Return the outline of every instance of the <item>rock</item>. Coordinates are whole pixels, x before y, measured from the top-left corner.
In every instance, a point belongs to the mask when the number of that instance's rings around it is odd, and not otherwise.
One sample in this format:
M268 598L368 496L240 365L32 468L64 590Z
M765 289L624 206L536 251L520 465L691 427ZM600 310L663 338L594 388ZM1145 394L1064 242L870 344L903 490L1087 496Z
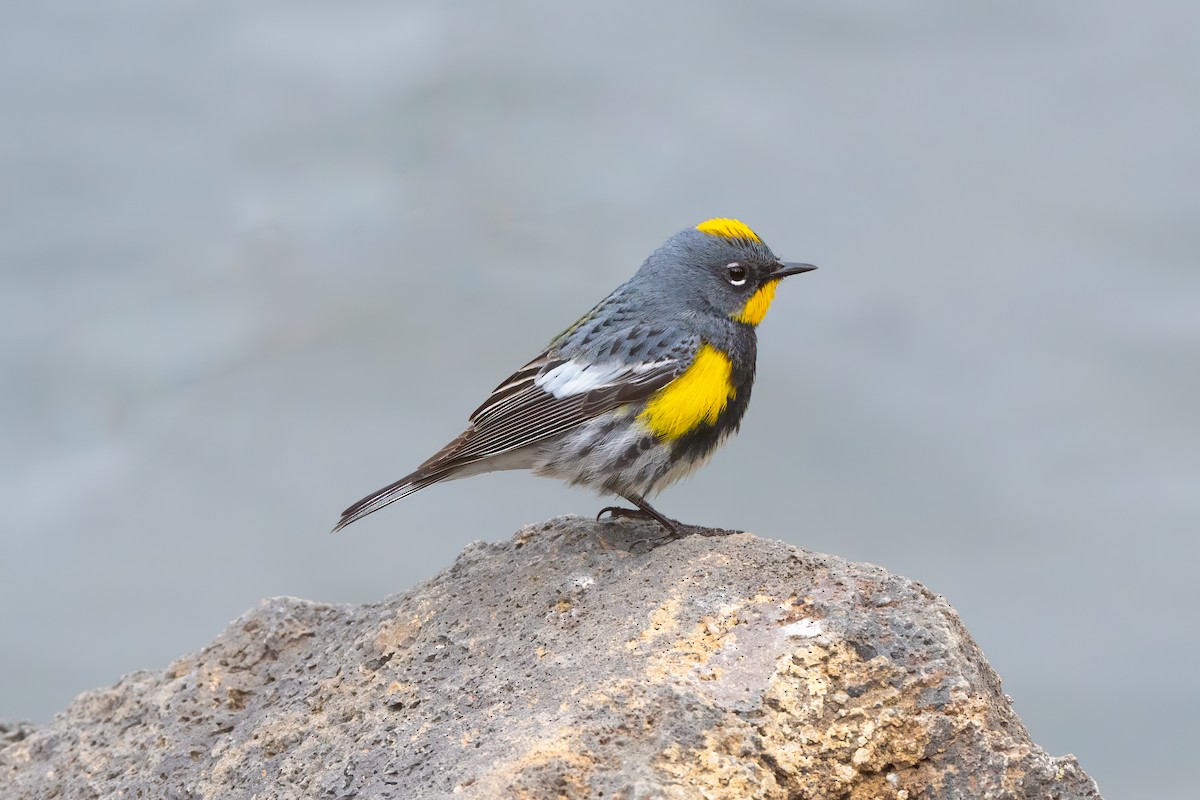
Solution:
M0 750L2 750L5 746L22 740L26 738L34 731L34 727L29 722L10 722L0 719Z
M659 530L639 520L594 522L568 517L525 528L507 543L471 543L447 571L405 593L365 606L327 605L289 598L272 599L233 622L212 644L162 670L133 673L112 687L86 693L44 727L0 740L0 798L56 798L698 798L1100 798L1095 785L1071 756L1053 758L1032 742L980 651L949 604L917 583L885 571L746 534L711 531L676 541L645 542Z

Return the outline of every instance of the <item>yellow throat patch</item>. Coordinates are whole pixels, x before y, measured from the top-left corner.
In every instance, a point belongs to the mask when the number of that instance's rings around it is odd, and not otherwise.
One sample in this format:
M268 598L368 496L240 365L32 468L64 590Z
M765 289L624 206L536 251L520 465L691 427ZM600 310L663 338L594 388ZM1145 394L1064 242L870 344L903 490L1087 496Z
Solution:
M737 321L756 326L763 320L774 298L779 279L774 279L766 282L752 295L738 314L732 317Z
M708 234L726 238L741 239L753 242L761 242L760 238L747 226L738 220L726 218L714 218L701 223L695 229Z
M638 418L655 434L667 440L678 439L703 424L714 425L721 412L737 394L732 384L732 364L728 355L704 343L699 349L690 367L676 379L660 390L650 399Z

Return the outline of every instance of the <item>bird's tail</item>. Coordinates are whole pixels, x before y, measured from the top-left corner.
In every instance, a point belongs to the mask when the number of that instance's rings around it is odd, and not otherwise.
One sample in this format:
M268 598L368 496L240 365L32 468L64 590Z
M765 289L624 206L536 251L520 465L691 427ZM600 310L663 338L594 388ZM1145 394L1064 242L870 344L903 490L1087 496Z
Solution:
M376 491L356 502L342 512L340 519L333 529L335 533L352 523L388 505L447 477L448 473L444 471L430 473L424 470L417 471L383 488Z
M420 465L415 471L395 482L361 499L343 511L340 519L333 529L335 533L357 520L383 508L392 503L455 474L461 465L455 456L462 444L468 440L471 431L468 429Z

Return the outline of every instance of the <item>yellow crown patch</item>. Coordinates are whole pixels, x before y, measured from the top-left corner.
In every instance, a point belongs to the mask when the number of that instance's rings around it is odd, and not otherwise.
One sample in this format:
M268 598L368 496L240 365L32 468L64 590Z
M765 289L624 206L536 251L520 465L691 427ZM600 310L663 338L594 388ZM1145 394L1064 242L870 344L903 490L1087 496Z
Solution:
M753 242L761 242L760 238L747 226L738 220L726 218L714 218L701 223L696 226L696 230L712 235L728 238L741 239Z

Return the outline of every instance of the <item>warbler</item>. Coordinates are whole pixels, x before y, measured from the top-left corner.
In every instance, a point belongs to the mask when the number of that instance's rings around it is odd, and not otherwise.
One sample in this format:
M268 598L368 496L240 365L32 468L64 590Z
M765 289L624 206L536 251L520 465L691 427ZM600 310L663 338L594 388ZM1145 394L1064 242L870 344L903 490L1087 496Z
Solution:
M654 509L646 499L705 464L717 447L737 431L750 400L756 366L756 327L767 313L781 278L817 269L813 265L781 261L751 229L736 219L714 218L675 234L647 258L634 275L549 343L547 348L501 383L470 416L467 429L406 476L356 502L344 511L334 531L434 483L498 470L521 469L623 497L637 508L605 507L599 514L648 516L677 536L677 524Z

